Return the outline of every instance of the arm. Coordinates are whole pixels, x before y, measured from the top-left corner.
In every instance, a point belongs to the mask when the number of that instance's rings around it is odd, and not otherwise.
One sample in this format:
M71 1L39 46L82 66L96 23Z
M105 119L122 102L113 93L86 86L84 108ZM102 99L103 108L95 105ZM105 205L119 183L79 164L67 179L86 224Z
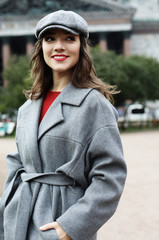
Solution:
M8 175L4 188L4 193L10 183L14 178L18 170L22 169L23 168L20 158L18 151L16 151L12 154L7 155L6 161L7 163Z
M7 155L6 159L8 172L8 176L4 187L4 192L2 197L0 201L0 239L4 239L3 221L3 215L6 204L11 192L13 192L12 191L14 187L16 191L16 187L15 184L19 171L20 171L24 168L23 167L20 156L18 152L19 151L15 151L14 153Z
M7 167L8 173L8 177L4 187L4 193L5 191L9 185L16 175L17 171L23 168L20 156L18 150L17 150L11 154L8 154L6 158ZM19 111L18 113L17 122L18 123L20 115Z
M0 202L0 239L4 239L3 221L3 214L7 201L12 190L14 186L15 181L18 175L18 173L23 167L21 163L20 157L18 153L19 152L15 152L15 153L8 155L6 160L7 160L8 173L8 177L4 187L4 192L2 198Z
M84 196L75 204L68 209L62 216L56 220L73 240L81 240L88 239L97 232L97 231L114 213L117 207L120 197L122 193L125 181L126 175L126 167L123 155L122 147L118 130L116 126L108 126L98 130L94 135L87 145L86 162L89 169L88 177L90 184L86 191Z

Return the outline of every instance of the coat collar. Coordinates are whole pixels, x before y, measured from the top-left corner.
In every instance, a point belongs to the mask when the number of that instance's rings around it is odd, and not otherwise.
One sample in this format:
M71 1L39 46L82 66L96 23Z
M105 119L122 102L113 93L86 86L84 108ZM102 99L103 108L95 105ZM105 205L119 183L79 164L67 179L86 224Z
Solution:
M34 167L34 171L36 172L40 172L42 171L41 166L43 165L39 164L41 161L41 160L38 147L38 143L37 139L38 133L39 120L42 103L42 99L38 99L37 101L33 101L29 100L20 108L19 116L17 124L17 127L23 127L25 132L25 136L24 137L26 140L26 146L29 151L28 152L30 156L30 158Z
M67 104L76 106L80 106L80 105L85 98L92 89L93 88L77 88L70 82L64 89L51 105L44 117L44 118L39 126L39 118L40 116L43 99L41 98L37 100L32 100L34 101L28 100L21 108L21 109L23 117L23 123L25 124L26 128L29 128L31 132L33 126L36 130L38 126L40 127L38 128L44 127L46 124L46 127L53 126L59 122L63 121L64 119L62 112L62 106L63 104Z
M58 100L58 102L67 104L76 106L80 106L80 105L87 95L92 89L93 88L78 88L76 87L70 82L64 89L57 98ZM37 107L38 113L37 117L39 117L40 112L39 111L39 106L41 109L42 101L43 99L41 98L39 99L34 101L28 100L21 108L22 111L27 112L31 110L29 109L33 109L33 111L35 111Z
M22 117L19 124L24 126L26 134L26 142L32 162L33 162L37 172L41 172L42 170L38 164L40 160L40 156L38 146L38 140L50 129L61 122L64 121L64 117L62 112L63 105L66 104L73 105L79 107L80 105L87 95L92 89L90 88L77 88L71 83L69 83L52 104L46 113L40 125L39 124L39 119L43 100L42 98L32 101L28 100L28 102L24 104L21 108Z
M76 106L80 106L80 105L89 92L93 89L91 88L78 88L76 87L70 82L64 89L59 96L60 98L61 103L69 104L72 105Z
M45 132L56 125L65 120L62 112L63 104L67 104L79 107L80 105L86 96L91 90L92 89L87 89L77 88L71 84L70 82L55 100L50 107L46 113L39 127L39 131L38 138L39 140Z

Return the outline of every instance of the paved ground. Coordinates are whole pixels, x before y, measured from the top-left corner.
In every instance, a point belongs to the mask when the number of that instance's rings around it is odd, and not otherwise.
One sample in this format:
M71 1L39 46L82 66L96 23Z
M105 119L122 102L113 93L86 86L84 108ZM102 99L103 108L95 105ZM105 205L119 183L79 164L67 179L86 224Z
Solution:
M159 131L151 131L153 132L131 133L126 133L121 135L126 159L128 167L128 175L125 188L118 208L115 214L100 230L98 236L98 240L159 240ZM13 139L0 139L0 196L2 192L2 186L6 177L5 155L15 149L15 144Z
M6 163L5 158L8 153L10 153L16 149L16 147L14 139L10 138L12 139L4 138L0 138L0 197L1 197L3 190L3 186L7 176L6 165Z

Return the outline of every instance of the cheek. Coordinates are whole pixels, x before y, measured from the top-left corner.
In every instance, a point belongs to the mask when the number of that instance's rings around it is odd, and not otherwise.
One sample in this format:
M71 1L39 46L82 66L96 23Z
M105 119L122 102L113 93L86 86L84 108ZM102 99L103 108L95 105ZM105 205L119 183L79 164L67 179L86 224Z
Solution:
M74 53L76 64L79 60L80 54L80 46L79 46L75 48L74 49Z
M50 54L50 51L45 49L43 52L43 58L45 62L49 67L50 65L50 56L49 58Z
M46 64L48 64L48 60L46 59L48 59L46 54L47 53L43 51L43 58Z
M50 48L44 44L43 43L42 48L44 59L48 57L50 53Z

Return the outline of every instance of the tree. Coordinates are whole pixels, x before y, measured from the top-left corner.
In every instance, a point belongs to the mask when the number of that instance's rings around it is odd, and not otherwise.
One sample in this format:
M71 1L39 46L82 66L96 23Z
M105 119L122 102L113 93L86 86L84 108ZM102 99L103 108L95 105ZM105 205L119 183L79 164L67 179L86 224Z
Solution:
M125 58L121 55L116 55L113 51L101 52L99 45L91 49L91 53L97 74L104 81L113 85L117 85L118 89L122 92L114 96L115 100L115 105L121 105L124 101L128 99L134 101L132 102L138 101L143 102L147 100L154 100L159 99L159 62L155 59L143 56L132 56ZM5 70L3 74L3 78L7 80L8 84L6 88L0 88L0 112L10 112L14 109L18 109L26 100L22 90L27 89L31 86L32 82L29 76L30 67L29 66L30 58L27 56L13 56L8 66Z
M121 55L117 55L113 52L109 51L105 52L101 52L99 46L91 49L91 53L95 67L98 77L102 78L106 82L114 85L115 84L121 92L114 97L116 105L122 104L125 100L129 99L133 101L133 102L138 101L143 102L147 100L152 100L159 99L159 62L155 59L144 56L132 56L125 58Z
M143 102L147 100L152 100L159 99L159 63L156 59L144 56L131 56L129 57L124 59L123 66L123 70L125 73L126 77L125 81L121 83L121 87L123 90L125 97L130 99L133 101L139 100L139 101Z
M29 73L30 69L29 65L30 59L28 56L18 56L14 55L11 59L8 66L4 71L3 74L3 78L7 81L7 85L5 88L3 87L0 88L0 112L8 112L6 113L12 112L12 110L18 109L26 100L24 95L22 91L30 86L31 86L31 81L29 78Z
M97 75L100 78L105 82L112 85L116 85L118 90L119 90L122 92L114 96L115 102L115 104L119 104L125 100L125 98L123 94L123 91L121 87L122 82L125 82L127 77L126 76L124 71L123 70L123 63L124 59L122 55L116 55L114 51L101 52L99 45L91 49L91 54L94 64Z

